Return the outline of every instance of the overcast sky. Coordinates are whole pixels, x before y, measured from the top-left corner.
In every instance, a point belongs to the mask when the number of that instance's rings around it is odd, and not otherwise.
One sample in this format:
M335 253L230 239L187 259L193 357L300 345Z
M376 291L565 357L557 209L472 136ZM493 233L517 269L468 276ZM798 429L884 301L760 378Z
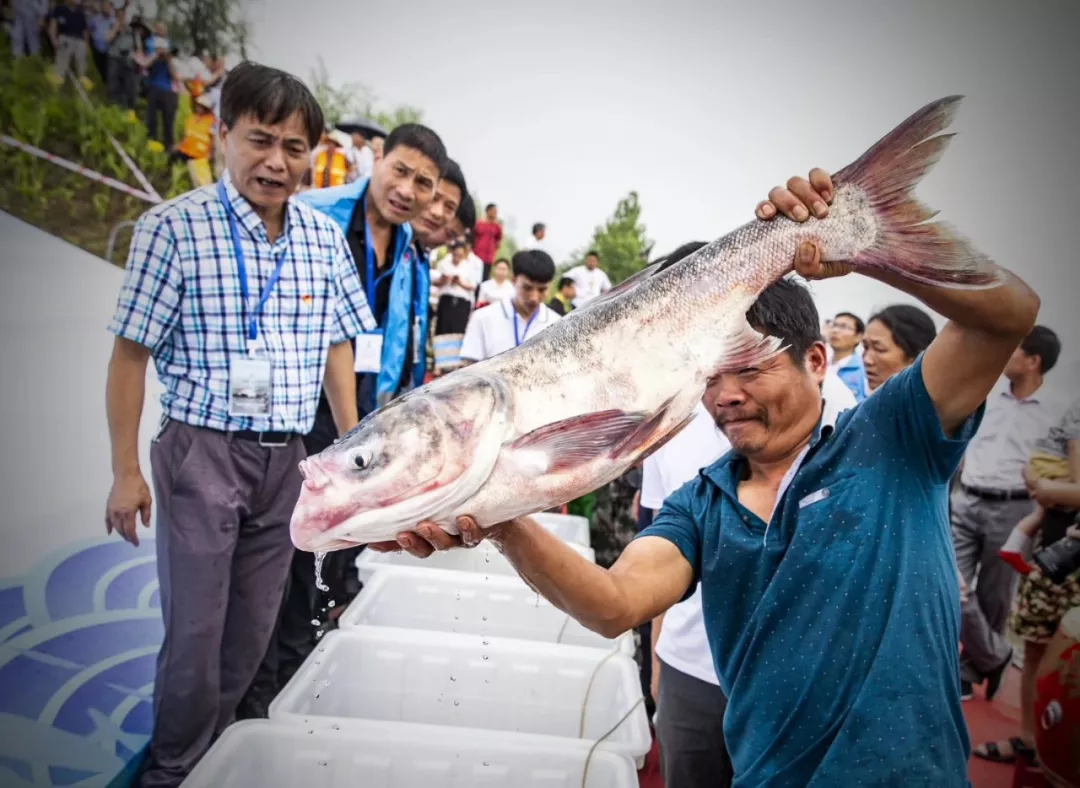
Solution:
M1080 6L1068 0L1027 4L994 0L733 3L556 1L540 5L479 0L390 2L252 0L253 57L308 79L320 53L335 82L364 81L383 101L419 106L465 171L470 187L484 201L496 201L520 241L534 221L545 221L557 261L583 244L629 190L639 191L645 223L658 255L690 239L712 240L752 217L753 206L774 185L816 165L836 172L920 106L948 94L968 96L954 129L960 135L918 193L986 252L1027 279L1044 296L1043 320L1064 335L1070 366L1080 358L1079 188L1077 73ZM858 276L814 287L823 313L850 308L864 315L903 296Z

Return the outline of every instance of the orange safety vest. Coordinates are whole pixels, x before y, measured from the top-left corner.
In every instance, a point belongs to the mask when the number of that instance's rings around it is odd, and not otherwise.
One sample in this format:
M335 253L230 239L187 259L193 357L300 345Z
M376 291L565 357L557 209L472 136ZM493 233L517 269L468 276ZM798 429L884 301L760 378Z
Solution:
M348 174L348 161L344 153L340 150L323 149L317 153L312 172L312 188L322 188L345 185Z
M185 136L177 148L180 152L194 159L208 159L211 153L213 129L215 119L212 113L206 113L201 115L195 114L191 115L185 123Z

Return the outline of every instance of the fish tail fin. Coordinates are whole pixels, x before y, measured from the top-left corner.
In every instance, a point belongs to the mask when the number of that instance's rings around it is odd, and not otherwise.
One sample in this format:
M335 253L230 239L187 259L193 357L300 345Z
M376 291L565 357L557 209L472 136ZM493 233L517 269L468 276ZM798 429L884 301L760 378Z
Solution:
M939 134L950 125L963 97L949 96L927 105L903 122L860 157L834 176L835 188L849 185L860 189L866 196L877 220L878 232L877 242L849 262L859 268L887 271L909 280L934 286L961 289L989 289L1004 283L1005 273L945 222L927 222L937 214L912 196L913 189L940 159L954 134Z

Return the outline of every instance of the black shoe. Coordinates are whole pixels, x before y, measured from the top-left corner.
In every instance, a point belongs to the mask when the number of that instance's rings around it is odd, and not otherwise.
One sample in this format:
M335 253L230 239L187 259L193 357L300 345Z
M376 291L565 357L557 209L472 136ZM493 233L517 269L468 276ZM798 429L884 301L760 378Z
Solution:
M986 701L992 700L999 690L1002 683L1005 671L1009 668L1012 662L1013 653L1011 649L1008 656L997 669L996 668L986 676Z
M967 701L973 699L973 686L971 682L966 680L961 680L961 701Z

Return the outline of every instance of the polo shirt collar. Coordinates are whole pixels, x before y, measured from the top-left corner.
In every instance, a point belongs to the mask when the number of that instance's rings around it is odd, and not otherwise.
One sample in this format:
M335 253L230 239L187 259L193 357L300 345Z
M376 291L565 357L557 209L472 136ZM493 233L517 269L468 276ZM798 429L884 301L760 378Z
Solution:
M241 195L232 182L230 173L226 170L222 175L222 179L231 209L236 217L239 225L251 235L264 241L269 241L265 226L261 218L257 215L249 202ZM275 243L281 243L287 238L295 217L293 212L297 210L291 196L285 206L284 219L282 231Z
M1010 385L1005 385L999 394L1003 398L1013 402L1038 404L1042 404L1042 394L1044 390L1044 386L1040 386L1035 392L1024 398L1018 398L1012 393Z
M721 489L736 497L740 470L746 458L733 448L716 463L701 472ZM829 413L822 398L822 413L814 427L809 443L800 460L800 468L805 462L810 453L817 449L820 444L829 439L834 431L839 413Z

